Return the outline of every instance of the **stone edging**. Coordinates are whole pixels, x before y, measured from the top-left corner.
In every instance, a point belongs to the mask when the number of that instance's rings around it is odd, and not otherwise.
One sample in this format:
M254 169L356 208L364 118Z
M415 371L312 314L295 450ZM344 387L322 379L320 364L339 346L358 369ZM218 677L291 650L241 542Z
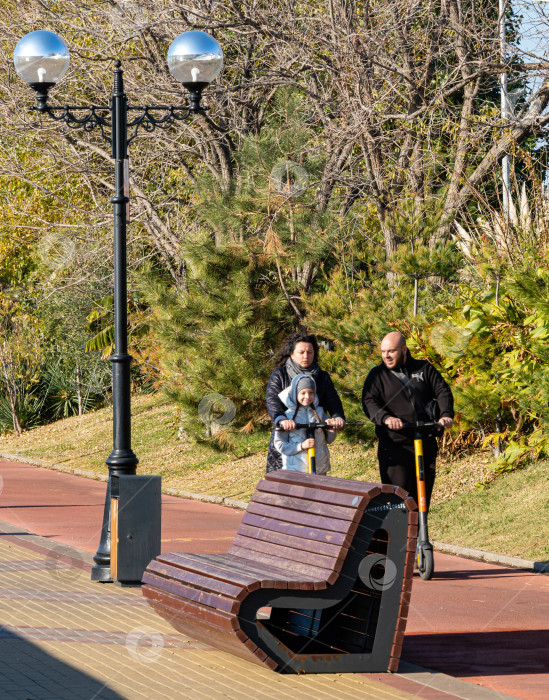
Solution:
M454 554L461 557L488 562L511 567L531 570L541 573L549 573L549 562L540 562L494 553L434 541L432 544L436 550L445 553Z
M72 468L62 465L48 462L44 460L0 452L0 458L33 466L49 469L60 472L106 482L109 476L102 474L97 474L88 470L76 468ZM221 496L196 493L169 487L162 487L162 493L192 500L211 503L244 510L248 507L246 502Z

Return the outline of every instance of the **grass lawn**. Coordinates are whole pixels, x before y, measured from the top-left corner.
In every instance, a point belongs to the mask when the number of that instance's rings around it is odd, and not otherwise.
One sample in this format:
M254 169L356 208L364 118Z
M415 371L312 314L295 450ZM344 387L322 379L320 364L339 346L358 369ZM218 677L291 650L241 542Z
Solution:
M440 460L430 516L430 535L433 540L540 561L549 560L549 489L548 462L539 462L493 480L490 453L478 452L460 459ZM162 475L163 486L192 492L223 496L246 501L264 472L267 446L269 438L268 432L257 432L243 439L237 451L230 453L217 451L208 446L179 440L177 434L177 413L173 405L158 395L133 397L132 406L132 446L139 459L138 472ZM10 435L0 436L0 451L5 454L38 459L58 469L88 471L92 475L107 474L105 460L112 450L112 425L110 408L71 418L26 432L20 438ZM331 447L333 476L369 481L379 481L374 448L336 442Z

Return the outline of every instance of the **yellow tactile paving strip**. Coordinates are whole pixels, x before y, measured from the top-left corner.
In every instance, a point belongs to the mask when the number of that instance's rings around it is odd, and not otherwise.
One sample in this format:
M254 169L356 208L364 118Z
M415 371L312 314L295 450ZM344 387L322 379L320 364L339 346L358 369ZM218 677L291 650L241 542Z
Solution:
M361 675L347 674L295 676L277 674L179 635L144 603L140 590L90 582L88 573L58 562L52 557L0 539L0 695L3 699L68 700L191 698L197 700L209 698L295 700L357 700L396 700L414 697Z

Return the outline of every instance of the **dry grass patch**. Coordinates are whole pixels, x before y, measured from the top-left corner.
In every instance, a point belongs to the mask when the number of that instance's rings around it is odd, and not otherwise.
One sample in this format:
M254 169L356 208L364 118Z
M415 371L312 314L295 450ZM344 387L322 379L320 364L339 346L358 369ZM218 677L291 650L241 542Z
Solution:
M451 460L439 459L430 523L431 539L526 558L549 559L549 485L546 463L539 463L496 479L481 489L477 485L492 481L494 475L491 453L478 452ZM243 438L236 453L219 452L207 445L177 440L177 409L160 395L135 397L132 402L132 430L133 448L139 458L138 473L162 475L163 487L248 501L264 471L269 434L265 431ZM5 454L42 460L47 466L68 471L81 470L95 476L108 474L105 460L112 450L112 414L109 408L82 416L71 418L26 432L20 437L6 435L0 438L0 451ZM331 446L332 476L375 482L379 479L375 449L337 441Z

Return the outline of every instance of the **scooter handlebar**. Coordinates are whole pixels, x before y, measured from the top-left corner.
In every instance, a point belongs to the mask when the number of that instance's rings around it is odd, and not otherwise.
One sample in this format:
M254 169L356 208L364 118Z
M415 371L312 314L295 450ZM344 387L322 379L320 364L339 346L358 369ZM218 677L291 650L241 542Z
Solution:
M419 435L425 430L426 432L430 431L432 436L434 428L436 432L442 434L446 428L441 423L433 421L417 421L415 422L403 422L403 429L410 428L415 429Z
M315 422L311 423L296 423L295 426L296 429L300 429L313 430L318 428L329 429L338 429L337 426L332 425L325 422ZM275 430L284 432L285 430L279 422Z

